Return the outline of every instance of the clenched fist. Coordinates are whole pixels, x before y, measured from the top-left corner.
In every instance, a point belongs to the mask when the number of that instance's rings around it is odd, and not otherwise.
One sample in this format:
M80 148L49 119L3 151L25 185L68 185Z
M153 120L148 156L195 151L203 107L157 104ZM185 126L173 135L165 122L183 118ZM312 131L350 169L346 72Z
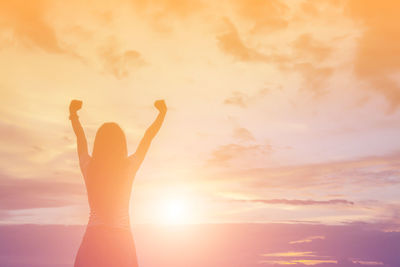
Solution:
M69 107L70 114L75 114L80 108L81 110L82 105L82 101L78 100L72 100Z
M156 102L155 100L154 106L158 109L160 113L166 113L167 109L166 105L164 100L157 100Z

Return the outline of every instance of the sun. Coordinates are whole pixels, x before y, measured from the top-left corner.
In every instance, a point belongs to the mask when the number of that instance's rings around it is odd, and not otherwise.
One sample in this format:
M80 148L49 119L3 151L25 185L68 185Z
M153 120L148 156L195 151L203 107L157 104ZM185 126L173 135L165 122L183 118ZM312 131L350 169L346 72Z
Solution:
M167 200L163 203L162 218L163 223L170 224L183 224L188 222L189 218L189 214L188 203L184 199L178 198L172 198Z

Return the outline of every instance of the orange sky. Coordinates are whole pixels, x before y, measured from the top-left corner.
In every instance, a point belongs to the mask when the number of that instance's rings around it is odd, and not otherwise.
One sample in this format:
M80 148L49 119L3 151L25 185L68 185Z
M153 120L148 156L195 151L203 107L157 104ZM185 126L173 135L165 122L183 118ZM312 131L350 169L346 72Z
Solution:
M166 221L168 216L163 215L173 204L181 210L182 222L244 222L307 221L327 223L397 221L399 208L400 178L398 168L400 157L399 122L400 84L400 54L399 3L392 1L353 0L345 1L271 1L251 0L211 1L191 0L127 1L12 1L0 0L0 91L1 177L0 222L5 223L86 223L88 210L83 181L79 173L74 136L68 120L68 103L73 98L82 99L84 103L80 116L91 148L96 130L104 121L116 121L126 132L130 152L134 151L139 140L157 114L152 104L155 99L164 98L169 108L165 122L136 178L132 200L132 216L135 223Z

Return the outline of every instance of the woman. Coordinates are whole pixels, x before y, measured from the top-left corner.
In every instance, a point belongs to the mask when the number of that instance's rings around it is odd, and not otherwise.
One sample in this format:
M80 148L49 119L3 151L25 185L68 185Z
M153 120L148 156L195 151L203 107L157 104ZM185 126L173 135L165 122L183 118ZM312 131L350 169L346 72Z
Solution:
M70 104L70 118L77 140L77 146L80 168L84 178L87 191L90 210L89 222L75 261L74 267L100 267L104 266L111 267L138 267L134 243L130 228L129 215L129 205L132 182L147 152L152 140L159 130L163 122L167 109L164 100L157 100L154 105L159 111L157 118L147 130L135 153L130 156L127 155L126 139L123 130L115 123L104 123L97 131L94 144L92 156L89 155L85 134L78 117L77 112L82 107L82 101L72 100Z

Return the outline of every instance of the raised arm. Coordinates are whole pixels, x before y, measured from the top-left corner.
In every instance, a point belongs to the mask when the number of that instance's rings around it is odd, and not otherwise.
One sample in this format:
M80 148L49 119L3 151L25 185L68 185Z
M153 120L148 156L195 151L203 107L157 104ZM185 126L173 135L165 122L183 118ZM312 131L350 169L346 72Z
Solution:
M80 166L81 170L83 170L83 168L84 164L88 162L90 159L90 155L89 157L87 142L83 128L81 125L77 112L82 106L82 101L76 100L72 100L69 107L70 115L69 119L70 119L73 129L77 139L77 148Z
M164 100L157 100L154 104L154 106L158 109L159 113L156 119L146 131L141 141L140 142L136 151L133 155L130 156L130 158L133 162L135 170L137 170L140 166L148 150L153 139L158 132L161 127L165 117L167 109L166 105Z

